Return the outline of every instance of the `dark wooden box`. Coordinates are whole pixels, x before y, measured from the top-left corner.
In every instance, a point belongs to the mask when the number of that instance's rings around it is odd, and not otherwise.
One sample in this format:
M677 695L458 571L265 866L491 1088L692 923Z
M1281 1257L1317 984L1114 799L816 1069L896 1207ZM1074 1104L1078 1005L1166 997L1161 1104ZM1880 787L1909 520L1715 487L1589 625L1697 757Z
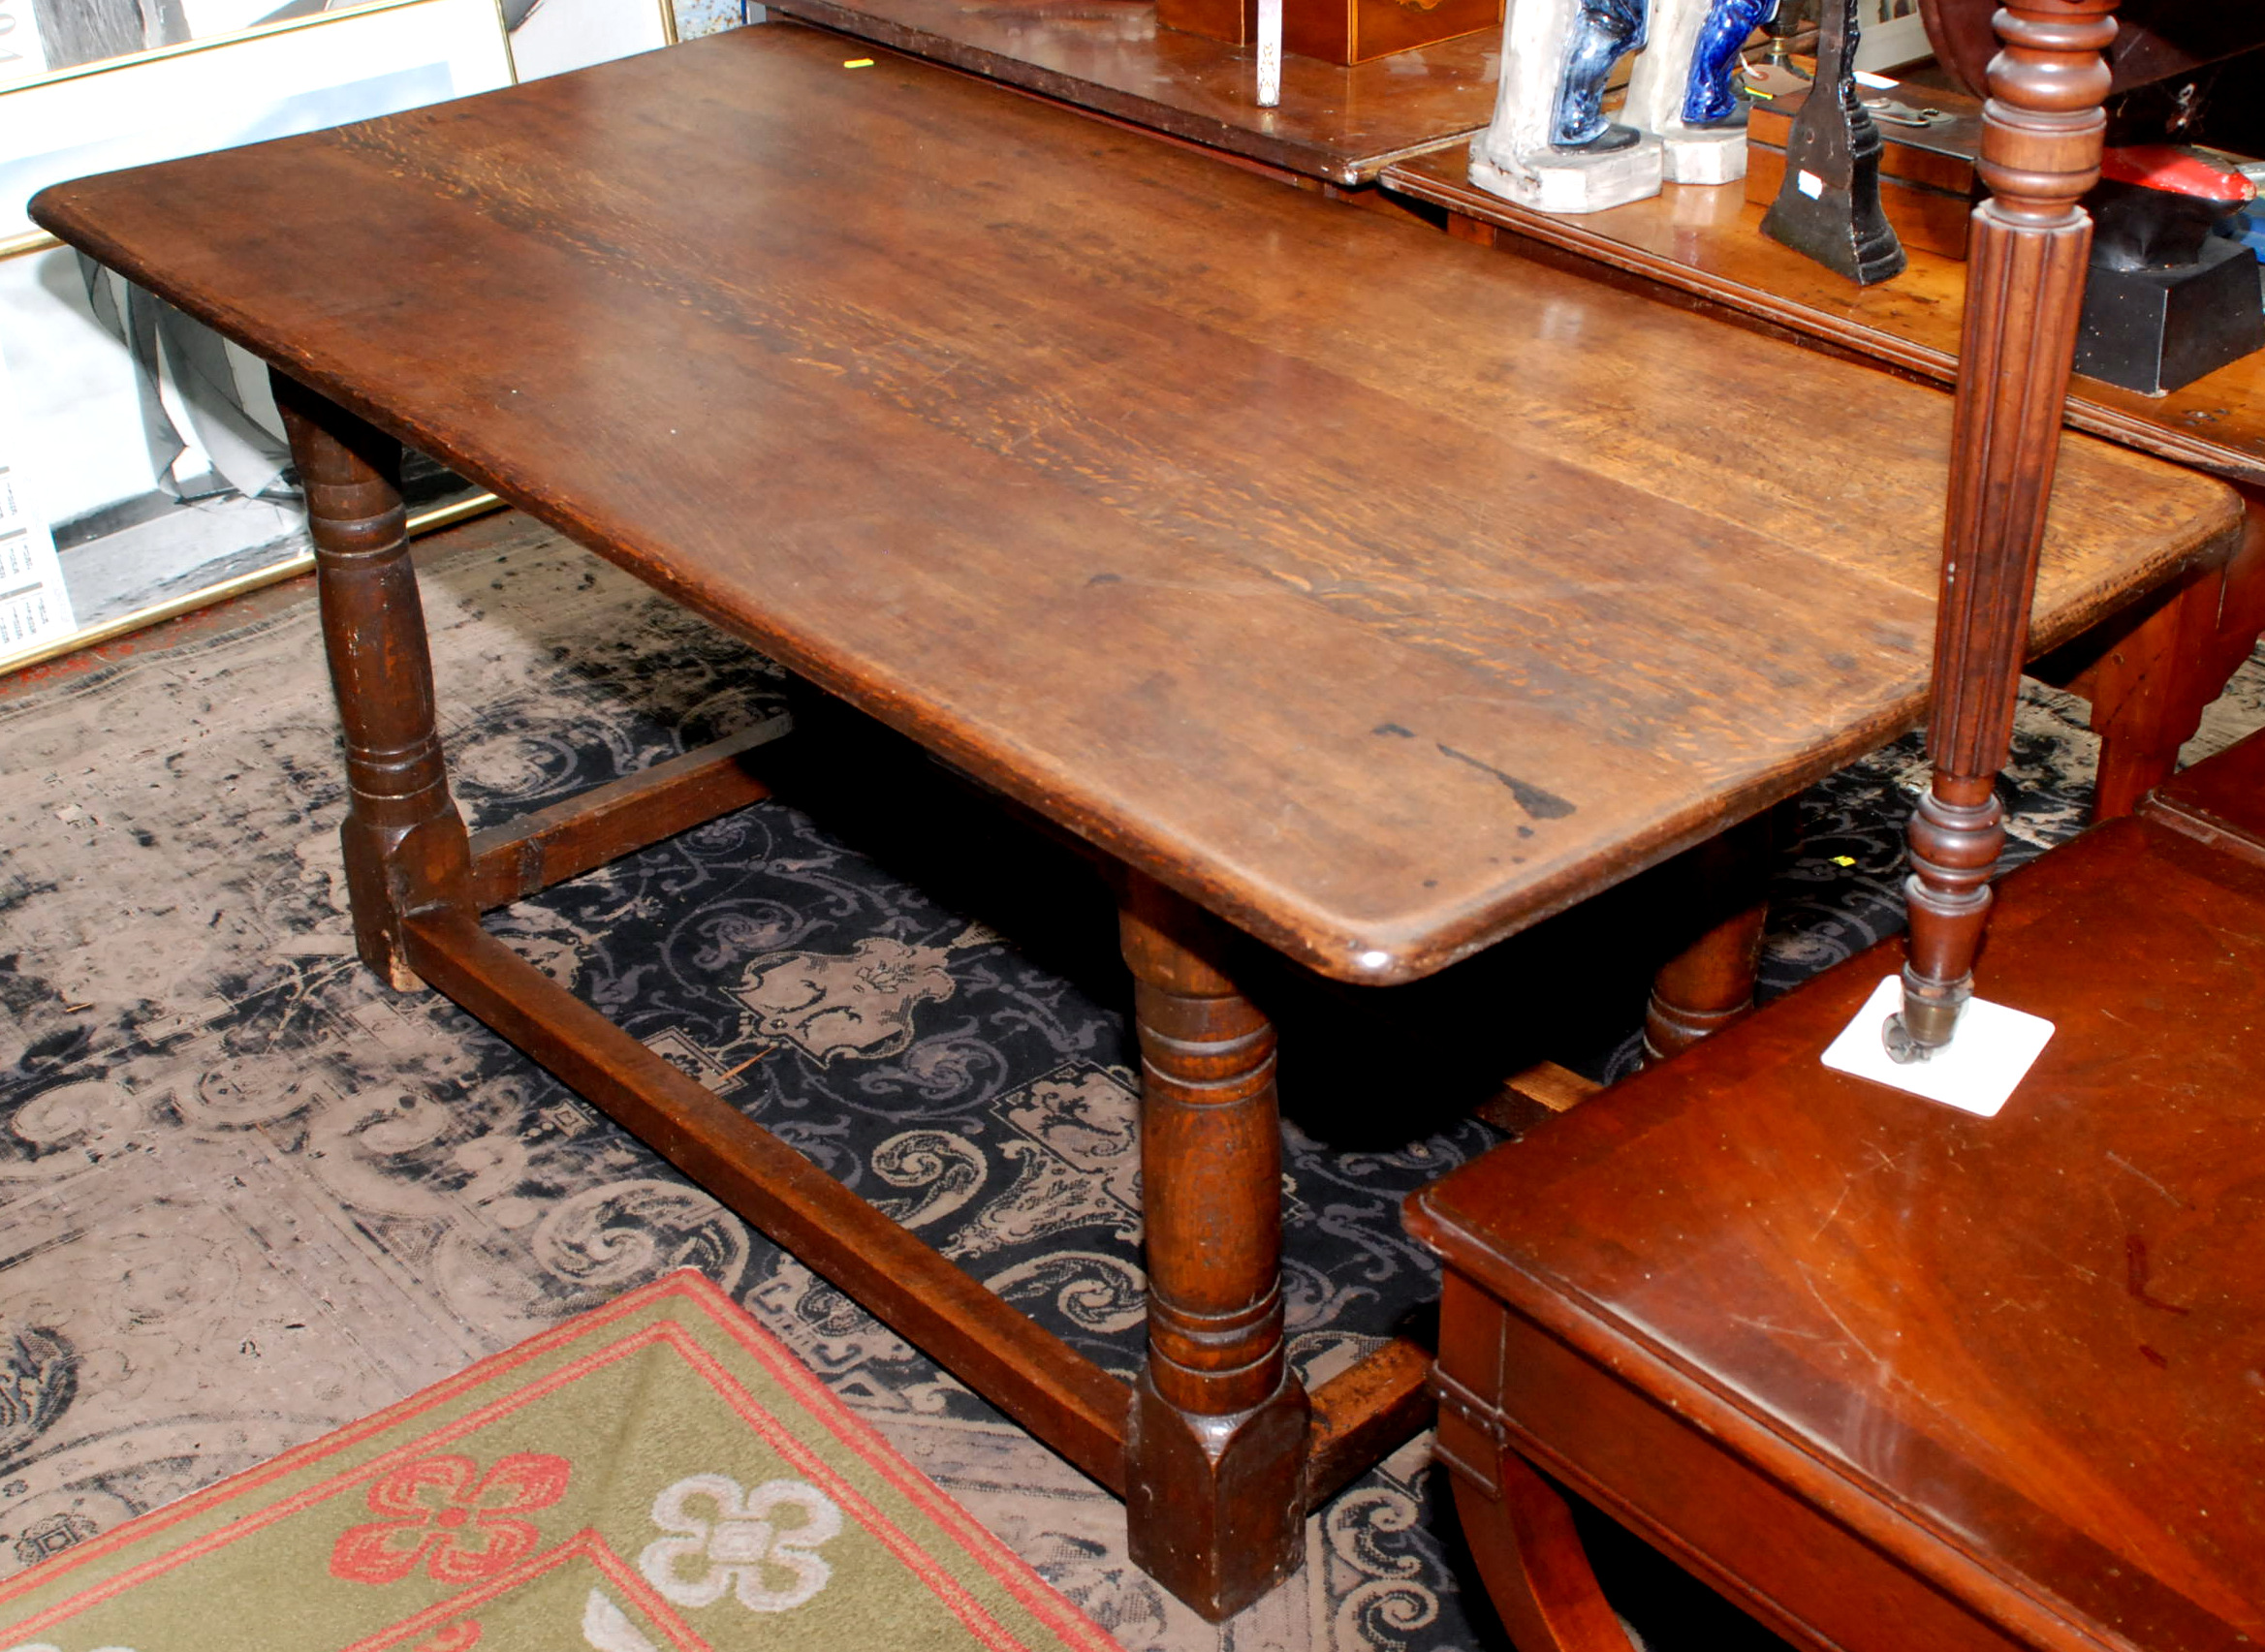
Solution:
M1500 28L1503 0L1284 0L1284 50L1346 66L1482 30ZM1253 45L1256 37L1256 0L1157 0L1158 23L1238 46Z

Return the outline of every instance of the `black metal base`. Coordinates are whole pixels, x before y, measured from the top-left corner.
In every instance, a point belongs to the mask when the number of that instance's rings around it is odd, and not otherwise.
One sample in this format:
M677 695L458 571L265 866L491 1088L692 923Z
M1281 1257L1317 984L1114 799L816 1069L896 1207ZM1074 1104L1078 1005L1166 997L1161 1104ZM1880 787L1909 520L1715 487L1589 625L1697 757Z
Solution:
M2265 295L2255 255L2243 243L2218 238L2206 243L2196 264L2166 269L2123 270L2095 265L2089 273L2074 364L2077 371L2125 389L2155 394L2172 391L2256 350L2265 349Z
M1864 287L1889 279L1904 270L1908 258L1880 207L1875 150L1870 160L1857 162L1855 181L1848 188L1826 183L1802 169L1789 150L1786 180L1761 225L1763 233ZM1805 177L1814 182L1815 194L1802 186Z

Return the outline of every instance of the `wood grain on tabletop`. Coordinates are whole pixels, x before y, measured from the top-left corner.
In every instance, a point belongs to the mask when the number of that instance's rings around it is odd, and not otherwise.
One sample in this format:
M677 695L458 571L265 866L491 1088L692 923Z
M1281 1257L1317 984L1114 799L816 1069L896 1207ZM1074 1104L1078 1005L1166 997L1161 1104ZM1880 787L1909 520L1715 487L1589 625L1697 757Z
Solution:
M1406 980L1488 944L1775 800L1919 718L1934 611L1950 406L1945 395L1268 182L901 58L849 72L834 37L767 26L362 125L59 186L37 203L43 224L948 757L1302 960L1347 980ZM2036 647L2053 645L2232 532L2238 504L2222 486L2076 437L2067 441L2036 609Z
M1764 207L1745 201L1740 187L1666 186L1658 198L1579 217L1535 213L1484 192L1466 180L1467 149L1459 144L1391 166L1384 187L1834 343L1875 359L1947 384L1955 372L1967 265L1912 247L1906 270L1887 282L1862 289L1759 234ZM2228 477L2265 483L2265 352L2239 360L2165 396L2151 396L2079 375L2072 384L2067 417L2076 428Z
M1411 1205L1411 1226L1523 1324L1633 1378L1687 1441L1720 1441L1719 1462L1681 1452L1674 1486L1614 1457L1612 1408L1627 1383L1556 1354L1551 1391L1514 1370L1488 1377L1580 1486L1594 1473L1755 1589L1862 1647L1909 1645L1886 1625L1832 1623L1834 1566L1810 1554L1800 1518L1777 1514L1743 1534L1706 1516L1756 1483L1794 1490L1819 1526L1853 1531L2037 1646L2229 1647L2264 1636L2265 1438L2255 1294L2265 1232L2265 1096L2256 1084L2256 1028L2265 1017L2265 870L2145 821L2120 821L2057 849L2001 885L1980 988L1987 997L2051 1018L2059 1029L2002 1112L1985 1120L1818 1066L1817 1055L1902 958L1891 941L1684 1054L1422 1192Z
M1492 120L1499 29L1490 29L1348 68L1293 53L1283 55L1281 102L1271 109L1255 105L1255 51L1158 24L1148 0L1002 0L969 5L962 0L789 0L772 11L1306 175L1344 185L1370 183L1388 162L1469 136Z

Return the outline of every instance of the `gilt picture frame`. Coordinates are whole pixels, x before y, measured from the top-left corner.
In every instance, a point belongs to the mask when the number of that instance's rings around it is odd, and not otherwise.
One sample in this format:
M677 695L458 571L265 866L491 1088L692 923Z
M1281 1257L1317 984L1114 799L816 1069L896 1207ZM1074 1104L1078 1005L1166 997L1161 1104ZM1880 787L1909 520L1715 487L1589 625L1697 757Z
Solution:
M214 599L215 592L284 576L309 564L310 551L280 425L261 363L185 316L37 231L24 214L29 198L51 181L389 113L511 83L512 66L497 0L366 0L350 7L267 22L251 30L48 72L0 88L0 475L9 490L11 543L25 563L0 592L20 594L0 619L0 672ZM475 502L476 489L435 467L424 467L418 504L453 514Z
M1861 34L1854 63L1859 70L1883 74L1931 57L1933 48L1928 39L1918 0L1864 0L1859 15Z
M511 83L513 74L496 0L366 0L359 6L283 20L254 29L60 70L0 89L0 257L44 240L23 210L31 196L51 182L336 125Z
M516 78L525 82L676 43L676 19L672 0L501 0Z

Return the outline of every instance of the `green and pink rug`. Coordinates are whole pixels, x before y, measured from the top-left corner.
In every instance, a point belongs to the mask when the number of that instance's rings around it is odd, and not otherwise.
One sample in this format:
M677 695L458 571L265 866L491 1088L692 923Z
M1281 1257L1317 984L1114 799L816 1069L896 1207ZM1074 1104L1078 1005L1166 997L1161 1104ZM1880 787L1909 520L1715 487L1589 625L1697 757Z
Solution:
M699 1274L680 1270L476 1364L387 1410L56 1555L0 1586L0 1644L16 1652L735 1652L1116 1651L1116 1643L839 1402L784 1347Z

